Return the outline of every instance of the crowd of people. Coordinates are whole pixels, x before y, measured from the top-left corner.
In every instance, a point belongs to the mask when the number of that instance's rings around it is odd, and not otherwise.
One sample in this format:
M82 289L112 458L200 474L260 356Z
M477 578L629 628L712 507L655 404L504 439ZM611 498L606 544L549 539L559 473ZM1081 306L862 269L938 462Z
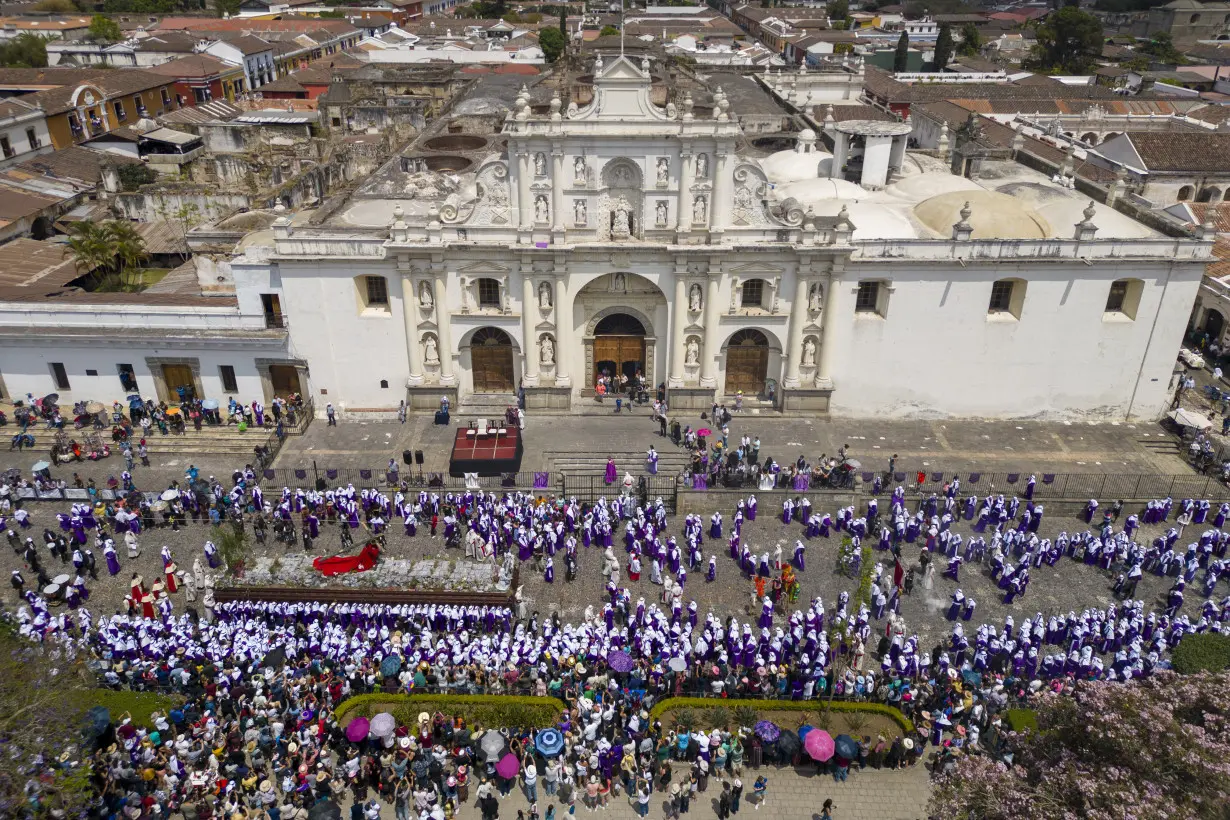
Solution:
M744 523L761 515L755 495L739 500L729 517L688 515L674 525L663 502L619 494L590 503L518 493L297 489L265 494L249 467L224 482L194 474L155 497L132 492L113 502L79 503L54 515L16 505L12 491L0 492L0 526L37 586L13 572L20 634L57 652L90 659L105 685L182 693L187 703L147 729L122 722L94 754L100 794L109 809L137 818L176 808L191 816L299 816L319 800L348 793L360 810L392 801L400 816L449 817L470 784L487 820L498 814L498 793L511 787L456 715L439 715L381 739L349 740L332 710L351 694L370 691L552 694L569 706L557 721L565 742L558 756L537 753L534 727L500 727L517 760L521 786L543 812L594 808L621 789L641 811L655 798L676 813L716 775L728 806L737 806L742 764L789 757L782 746L751 733L659 725L647 717L651 703L674 694L806 700L828 695L887 702L914 719L916 735L862 737L857 754L825 764L839 780L861 765L912 765L931 747L996 754L1000 711L1045 689L1061 691L1084 679L1128 680L1153 673L1186 634L1230 629L1230 598L1214 599L1227 562L1229 504L1162 499L1136 514L1088 503L1085 532L1042 537L1043 506L1026 499L961 495L959 481L913 506L902 488L831 513L815 510L805 494L784 500L780 519L798 534L792 552L756 550L743 539ZM493 561L506 582L517 564L553 582L557 558L568 581L585 566L606 578L605 595L575 623L528 610L519 590L514 608L214 601L212 591L224 562L210 541L183 571L163 546L162 571L152 582L129 572L124 608L110 616L91 612L89 587L102 568L117 577L158 528L225 521L251 531L259 542L271 531L310 550L325 528L337 528L345 543L378 538L397 526L413 539L423 527L463 546L469 558ZM975 602L958 588L948 611L951 633L927 646L900 615L900 601L916 583L931 587L938 563L958 584L963 564L989 572L1008 602L1027 594L1030 570L1067 559L1104 569L1120 601L1104 607L978 624ZM789 580L805 572L807 543L836 536L873 548L868 600L816 598L792 610ZM734 571L757 581L755 609L745 618L700 611L688 589ZM1134 598L1136 583L1145 572L1174 579L1163 611ZM56 563L76 572L57 598L44 596ZM1182 611L1186 585L1198 583L1205 600L1196 614ZM1153 527L1175 524L1145 544L1136 540L1142 523ZM663 762L681 754L692 766L685 775ZM1180 544L1186 526L1206 527L1193 543ZM973 522L969 539L953 530L958 521Z

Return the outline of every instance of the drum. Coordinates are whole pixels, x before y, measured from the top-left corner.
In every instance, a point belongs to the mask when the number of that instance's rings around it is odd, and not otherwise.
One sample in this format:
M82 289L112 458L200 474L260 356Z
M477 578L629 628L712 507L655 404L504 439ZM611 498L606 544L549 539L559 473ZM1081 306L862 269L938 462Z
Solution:
M52 580L53 585L56 585L62 588L68 586L72 578L67 574L62 574L54 577Z
M43 596L50 602L56 602L60 600L61 586L55 583L53 583L46 586L43 590Z

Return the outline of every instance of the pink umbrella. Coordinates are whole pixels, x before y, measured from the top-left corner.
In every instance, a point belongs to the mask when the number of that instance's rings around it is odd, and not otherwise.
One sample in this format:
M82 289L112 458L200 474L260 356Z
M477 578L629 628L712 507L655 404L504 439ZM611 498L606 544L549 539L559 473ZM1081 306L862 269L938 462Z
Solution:
M835 750L834 740L828 732L820 729L814 729L807 733L804 742L804 749L812 759L823 762L832 758Z
M356 717L346 727L345 732L347 739L353 742L359 742L365 739L368 735L370 727L370 723L368 719L364 717Z
M496 772L503 778L510 779L516 776L519 770L520 766L518 759L514 754L510 753L504 756L495 766Z

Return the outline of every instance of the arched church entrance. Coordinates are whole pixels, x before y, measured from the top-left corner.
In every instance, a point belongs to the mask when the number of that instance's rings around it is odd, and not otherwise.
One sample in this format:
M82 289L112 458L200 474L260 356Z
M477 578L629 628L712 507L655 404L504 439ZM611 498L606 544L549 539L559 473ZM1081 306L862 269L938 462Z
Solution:
M734 334L729 341L726 353L725 395L733 395L741 391L746 396L757 396L764 392L768 371L769 341L763 333L754 329L743 329Z
M513 345L508 334L497 328L486 327L476 330L470 341L471 370L473 375L474 391L480 393L501 393L513 391L515 385Z
M622 374L632 381L638 373L644 374L646 362L646 331L644 325L636 318L626 313L613 313L601 319L595 328L593 348L594 370L591 381L595 383L600 375L616 379Z
M1219 341L1221 337L1225 324L1225 320L1221 312L1215 309L1209 309L1206 314L1204 324L1204 329L1212 340Z

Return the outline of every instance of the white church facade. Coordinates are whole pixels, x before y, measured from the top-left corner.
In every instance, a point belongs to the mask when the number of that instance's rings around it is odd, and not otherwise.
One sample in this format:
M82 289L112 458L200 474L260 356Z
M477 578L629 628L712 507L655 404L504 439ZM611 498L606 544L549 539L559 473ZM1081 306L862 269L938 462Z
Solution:
M648 385L665 384L673 409L701 409L738 395L792 413L905 418L1155 418L1166 409L1175 357L1210 253L1211 240L1166 236L1012 161L984 163L976 179L955 175L931 152L906 151L907 124L848 120L830 130L837 158L807 129L792 150L752 157L730 98L714 87L712 104L654 103L651 66L621 57L598 63L587 105L519 94L506 119L482 134L463 118L463 104L415 144L469 144L473 163L426 154L421 161L398 157L382 178L317 220L281 215L268 231L248 236L231 262L239 314L257 314L274 299L288 320L289 336L281 353L319 409L329 402L344 415L438 406L440 398L511 396L521 386L528 409L562 411L592 404L597 376L642 373ZM251 356L269 365L267 350Z

